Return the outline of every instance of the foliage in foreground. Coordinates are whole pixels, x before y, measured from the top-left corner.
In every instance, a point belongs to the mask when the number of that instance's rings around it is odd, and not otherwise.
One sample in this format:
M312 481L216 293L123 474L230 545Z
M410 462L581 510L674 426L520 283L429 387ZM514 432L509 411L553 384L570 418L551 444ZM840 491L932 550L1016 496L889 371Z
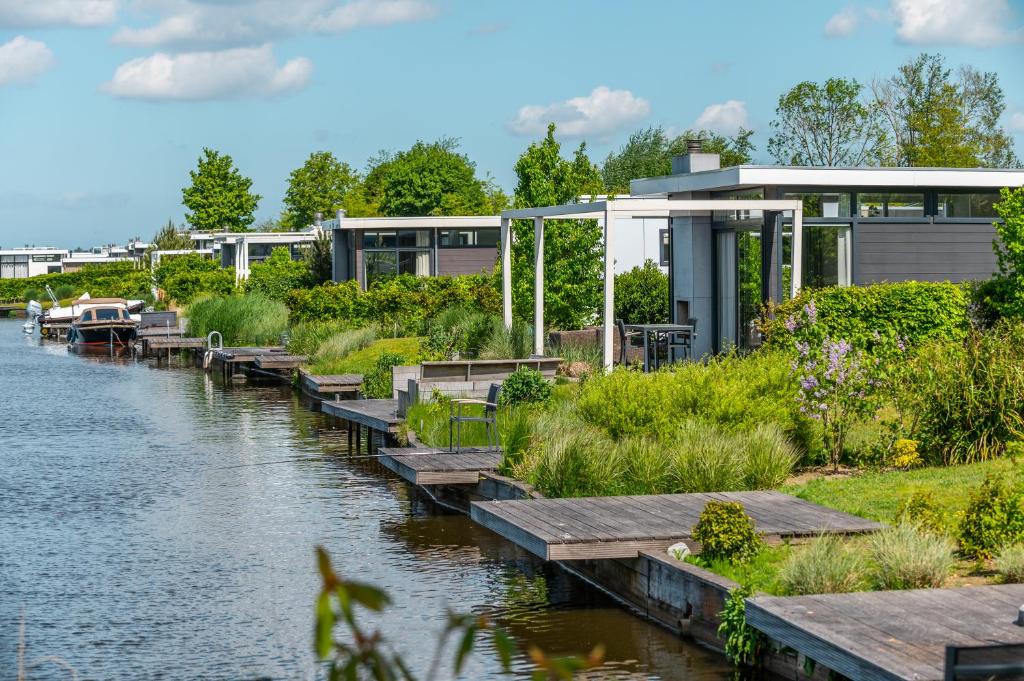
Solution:
M212 331L220 331L225 346L266 346L279 344L288 326L288 311L284 304L259 295L232 295L225 297L213 297L201 299L191 304L188 309L188 334L192 336L205 337Z
M717 633L725 642L725 654L730 661L737 665L756 665L766 642L764 636L757 630L747 624L745 616L745 600L753 595L753 589L748 586L739 586L732 590L719 617L720 623Z

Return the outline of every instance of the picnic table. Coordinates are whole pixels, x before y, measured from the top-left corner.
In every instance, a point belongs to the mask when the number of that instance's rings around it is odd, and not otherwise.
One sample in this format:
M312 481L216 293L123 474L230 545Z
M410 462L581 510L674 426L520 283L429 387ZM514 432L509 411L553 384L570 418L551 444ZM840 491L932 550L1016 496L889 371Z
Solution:
M676 334L683 334L692 336L695 330L693 325L668 323L652 323L648 324L624 324L627 331L639 332L642 336L644 371L649 372L653 363L655 370L658 366L657 357L657 347L660 340L667 339Z

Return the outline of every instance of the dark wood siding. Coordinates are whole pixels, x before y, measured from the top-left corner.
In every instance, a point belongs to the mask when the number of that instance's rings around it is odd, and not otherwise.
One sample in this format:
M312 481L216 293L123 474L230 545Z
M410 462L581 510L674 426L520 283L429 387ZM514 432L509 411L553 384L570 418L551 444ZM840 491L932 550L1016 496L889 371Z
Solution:
M438 248L437 275L453 275L476 274L482 271L490 272L495 265L497 254L497 249L491 248Z
M857 228L854 248L856 284L865 284L882 281L958 281L987 279L997 270L997 261L992 247L995 231L990 223L860 223Z

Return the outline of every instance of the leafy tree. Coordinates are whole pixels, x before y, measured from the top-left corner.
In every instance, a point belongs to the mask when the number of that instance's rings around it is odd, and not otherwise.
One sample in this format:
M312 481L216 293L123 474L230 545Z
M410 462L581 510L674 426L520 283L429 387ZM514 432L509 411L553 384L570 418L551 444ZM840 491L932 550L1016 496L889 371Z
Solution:
M305 262L292 260L289 248L281 247L273 250L270 256L262 262L254 264L245 283L245 289L247 293L257 293L278 300L285 300L289 292L295 289L306 288L309 284L309 269Z
M884 117L885 124L891 135L896 165L905 166L929 165L959 167L965 166L1010 167L1020 164L1014 151L1012 139L1000 125L999 120L1005 109L1005 97L994 72L981 72L970 66L961 66L955 79L941 54L922 54L900 67L892 77L874 82L872 87L875 99Z
M153 250L187 250L193 248L193 243L191 238L186 234L180 233L178 228L170 218L167 223L156 233L152 240L151 246Z
M668 323L669 297L668 276L649 258L642 267L638 266L615 277L615 316L629 323Z
M862 99L863 86L854 79L832 78L820 84L809 81L801 82L779 98L775 120L771 123L774 133L768 142L768 150L777 161L784 164L818 166L850 166L877 165L885 161L888 147L885 133L877 106Z
M313 224L317 211L325 218L331 218L339 208L343 208L347 193L360 182L359 174L346 163L339 162L331 152L322 151L311 154L302 167L293 170L289 177L289 184L283 202L282 224L290 229L302 229Z
M475 164L464 154L458 153L458 140L445 138L433 143L416 142L410 149L394 153L382 152L370 162L371 168L366 177L363 189L365 202L375 205L380 214L388 216L456 215L474 215L485 214L491 210L491 203L488 193L488 183L477 178Z
M602 175L606 191L616 193L628 193L630 180L637 178L670 175L672 157L686 152L688 139L700 139L701 151L705 153L718 153L721 157L721 166L726 167L750 163L754 147L751 141L752 131L741 128L735 137L729 137L707 130L689 130L671 139L660 125L637 131L631 135L626 144L617 152L610 153L603 164Z
M1024 187L1012 189L1007 188L1001 189L1001 201L993 205L1003 221L994 223L999 238L993 243L998 260L999 272L993 283L996 289L993 304L1001 315L1024 318Z
M210 231L225 230L235 232L245 232L254 220L254 213L262 196L251 192L252 180L240 174L231 157L208 148L204 148L196 170L190 171L191 185L182 189L183 203L191 212L186 214L187 221L195 230Z
M602 231L595 220L548 220L545 224L544 268L545 319L552 327L564 329L579 328L593 319L602 301L603 251L601 247ZM580 144L571 160L562 158L560 145L554 138L555 126L552 122L544 139L530 145L514 165L518 180L514 196L514 206L518 208L561 204L578 200L581 195L602 193L601 173L587 156L585 143ZM534 254L533 221L518 220L513 222L512 281L514 313L522 319L531 319L533 314Z
M333 268L333 241L331 233L324 229L311 244L305 255L305 260L308 270L308 277L309 285L316 286L332 280Z
M266 217L254 226L254 231L267 233L272 232L288 231L286 227L284 227L280 219L276 219L272 217Z
M190 304L199 294L227 295L235 290L235 272L233 268L222 269L218 262L202 257L198 252L164 258L153 274L158 287L164 290L166 297L183 305Z

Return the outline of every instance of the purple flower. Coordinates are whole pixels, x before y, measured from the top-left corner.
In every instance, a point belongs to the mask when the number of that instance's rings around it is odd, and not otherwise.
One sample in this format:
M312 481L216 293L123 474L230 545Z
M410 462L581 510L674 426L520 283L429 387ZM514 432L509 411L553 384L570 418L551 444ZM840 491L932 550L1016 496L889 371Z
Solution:
M785 320L784 325L787 330L791 333L795 331L797 327L797 322L794 316L791 315Z
M801 380L801 386L804 391L810 391L818 386L818 380L814 375L810 375Z
M898 348L901 352L905 351L906 346L903 338L897 338L897 340L896 344Z
M816 318L817 312L815 303L812 297L809 302L804 306L804 312L807 318L808 323L812 325L816 323Z

